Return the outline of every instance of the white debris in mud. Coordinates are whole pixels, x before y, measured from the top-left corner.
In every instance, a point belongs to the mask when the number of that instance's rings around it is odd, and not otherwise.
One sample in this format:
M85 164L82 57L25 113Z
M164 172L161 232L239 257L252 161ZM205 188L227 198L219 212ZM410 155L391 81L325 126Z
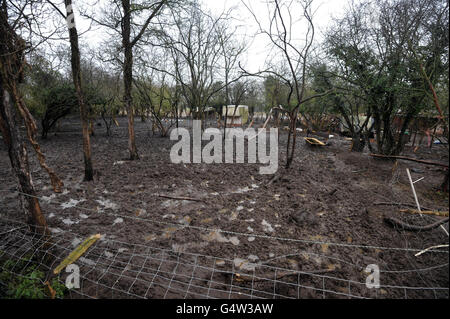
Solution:
M124 252L129 250L126 248L119 248L118 251L119 253L123 253Z
M80 213L79 217L83 219L85 219L89 218L89 216L85 214L81 213Z
M260 187L256 184L252 184L251 187L253 188L257 188Z
M233 221L236 220L239 213L236 211L237 212L232 212L232 213L229 218L229 221Z
M252 222L256 221L252 218L253 219L247 219L244 221L248 222Z
M172 218L172 219L176 217L176 215L172 214L166 214L161 218L165 219L168 218Z
M113 164L113 166L120 165L124 164L126 162L122 161L115 161Z
M104 253L107 258L111 258L115 255L114 254L106 250L105 251Z
M56 198L56 196L57 195L53 194L49 196L42 196L42 201L48 203L49 201L50 203L52 199Z
M232 244L237 246L240 242L238 238L236 236L228 238L222 235L220 231L221 230L214 230L207 235L202 236L204 240L209 241L207 242L215 241L223 243L232 243Z
M191 223L192 219L190 216L184 216L184 217L178 220L178 224L179 223L186 227Z
M246 186L247 187L237 189L236 191L235 191L231 193L239 194L244 193L250 191L250 189Z
M56 234L57 233L63 232L62 231L62 229L58 228L50 228L50 230L51 232Z
M176 202L173 200L169 200L171 199L167 200L166 200L161 203L161 206L165 208L170 208L168 207L176 206Z
M95 264L95 262L90 259L84 257L80 257L79 260L83 263L90 266L94 266Z
M229 238L229 242L236 246L239 245L240 242L238 238L234 236Z
M217 260L216 263L217 266L221 266L225 265L225 261L223 260Z
M65 189L62 193L62 195L66 195L69 194L69 190L67 189Z
M68 202L60 204L63 209L70 208L74 207L79 203L86 201L86 199L74 200L76 199L70 199Z
M71 243L72 246L75 247L79 245L82 241L82 240L78 238L74 238Z
M254 208L248 208L247 211L250 212L254 211Z
M254 232L254 229L252 227L248 226L247 229L249 232Z
M67 225L71 225L76 224L79 222L77 221L73 221L69 218L65 218L67 219L62 219L62 222Z
M52 218L56 215L54 213L50 213L48 217L48 218Z
M189 242L191 243L179 244L175 244L177 243L172 244L172 250L177 253L183 253L187 251L188 249L197 248L203 248L207 246L209 244L205 242Z
M256 262L254 261L259 260L259 257L255 255L250 255L246 258L249 258L247 259L253 262Z
M276 255L273 253L269 253L269 257L272 258Z
M113 223L114 224L123 223L124 219L123 221L123 218L119 218L121 217L117 218L116 218Z
M236 257L233 261L236 268L237 268L241 270L254 271L257 266L257 264L251 262L245 259L237 258Z
M214 192L212 193L211 194L211 195L216 196L220 195L219 194L218 192Z
M263 230L266 232L273 232L274 230L272 226L264 219L263 219L262 223L261 223L263 227Z
M255 237L251 236L252 237L248 237L248 241L251 242L253 242L255 239Z
M240 205L240 207L239 205L236 209L236 211L240 211L244 209L244 207Z
M100 200L96 200L96 202L103 206L105 209L109 209L116 210L120 207L118 205L112 202L108 199L98 199Z

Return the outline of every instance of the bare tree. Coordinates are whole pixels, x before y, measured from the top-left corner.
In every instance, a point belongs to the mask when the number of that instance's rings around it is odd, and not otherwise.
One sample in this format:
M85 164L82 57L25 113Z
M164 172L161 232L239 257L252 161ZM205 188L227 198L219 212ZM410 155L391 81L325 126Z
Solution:
M290 120L287 148L286 168L290 167L294 157L296 142L296 128L301 105L309 100L330 93L326 92L308 97L305 96L308 61L312 46L315 34L314 25L312 19L312 0L289 1L279 0L273 0L266 3L269 17L268 27L264 26L260 19L246 2L242 1L254 18L259 27L259 33L266 35L277 52L281 53L287 72L283 74L274 70L273 67L253 75L261 75L262 73L271 74L281 79L288 86L289 90L286 103L286 108L278 107L275 108L288 115ZM302 42L298 41L294 35L299 32L294 31L296 19L303 18L306 24ZM298 16L292 13L301 12Z
M97 19L91 14L83 13L83 15L88 17L93 20L98 24L113 30L115 34L119 34L121 38L121 46L119 50L123 53L123 62L118 57L114 57L115 60L119 60L123 70L124 92L124 103L128 119L128 146L131 160L139 159L138 151L135 143L134 120L134 112L132 96L133 76L133 49L143 37L149 27L150 24L160 13L169 0L151 1L140 1L132 4L130 0L110 0L106 11L101 19ZM137 22L143 19L142 23Z
M77 28L76 30L75 18L72 5L72 0L64 0L65 9L67 14L66 15L60 10L56 4L49 0L47 0L67 22L71 49L71 64L73 83L75 87L78 103L82 125L83 146L84 162L85 170L84 181L93 181L94 172L91 155L91 149L89 129L89 123L88 112L82 87L81 78L80 55L79 42Z
M39 232L49 235L47 225L41 209L31 177L27 151L18 128L17 117L24 121L27 131L27 135L37 155L40 164L49 174L55 192L60 192L63 185L52 169L46 165L44 156L35 138L37 129L34 119L22 99L18 86L23 80L24 68L26 67L25 54L30 47L22 38L17 35L16 29L23 25L26 18L24 13L30 2L24 1L12 6L14 13L12 18L8 14L8 7L7 0L2 0L0 10L0 96L1 100L0 107L0 129L7 148L13 171L17 178L20 202L24 213L30 225L37 228ZM18 109L20 117L15 113Z
M240 75L233 76L218 86L218 80L222 75L224 49L230 55L237 57L238 54L226 49L230 47L228 43L235 40L227 27L227 22L230 18L228 12L215 17L202 11L198 2L193 3L178 10L171 10L172 20L172 28L166 27L160 35L162 42L162 47L172 59L172 69L155 68L156 70L170 74L174 80L196 119L203 119L204 110L214 95L231 84L239 80ZM227 57L227 64L225 76L230 75L232 68L231 63ZM243 52L243 49L239 49L239 54Z

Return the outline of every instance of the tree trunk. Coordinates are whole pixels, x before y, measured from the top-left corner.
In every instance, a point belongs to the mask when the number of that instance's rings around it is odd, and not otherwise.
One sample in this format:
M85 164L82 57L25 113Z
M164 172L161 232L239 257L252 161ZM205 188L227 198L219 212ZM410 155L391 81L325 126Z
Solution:
M351 151L354 152L363 152L363 151L365 147L366 140L363 134L359 132L357 132L353 134L352 139L352 144Z
M448 193L449 191L449 170L447 169L444 179L443 183L442 183L440 188L442 192Z
M124 101L128 119L128 135L129 137L128 144L130 156L130 160L137 160L139 157L135 142L134 123L134 114L132 104L132 97L131 93L132 87L132 72L133 60L132 45L130 41L131 23L131 13L130 0L122 0L124 15L122 23L122 39L124 51L124 63L123 67L124 79Z
M36 194L30 172L26 148L22 141L15 119L15 109L10 97L9 92L3 88L1 76L0 78L0 93L1 97L0 114L0 128L3 135L3 139L8 149L8 153L13 171L17 179L18 187L18 191L27 195L19 194L20 201L23 213L26 217L28 224L38 232L48 236L49 232L45 218L41 210Z
M78 42L78 33L73 20L73 24L69 24L69 34L71 46L71 63L73 80L76 91L79 106L82 125L83 147L85 170L85 175L84 179L87 181L93 181L93 168L91 156L91 152L89 128L89 124L88 113L81 87L80 53ZM65 0L65 3L68 17L72 12L72 0Z

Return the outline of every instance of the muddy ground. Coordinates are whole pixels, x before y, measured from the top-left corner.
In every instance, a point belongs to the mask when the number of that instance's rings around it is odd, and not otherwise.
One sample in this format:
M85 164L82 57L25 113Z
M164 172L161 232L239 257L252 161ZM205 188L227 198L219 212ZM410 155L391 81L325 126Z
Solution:
M54 254L58 260L89 235L100 233L103 237L78 262L81 268L82 287L71 292L67 297L228 298L341 298L358 297L381 298L448 298L449 276L447 247L415 256L418 251L435 245L448 244L448 224L430 231L412 232L394 228L383 221L384 217L393 216L410 224L426 225L440 218L435 216L422 216L400 213L399 209L415 204L405 168L410 168L414 180L424 178L415 184L420 204L426 209L448 211L448 195L437 190L443 180L444 172L438 167L411 162L374 159L367 153L349 153L350 142L335 134L326 147L309 147L303 139L304 133L299 133L295 159L290 169L284 170L287 131L280 130L278 179L269 185L272 175L259 175L260 164L172 164L169 157L171 146L176 142L152 135L150 123L136 122L136 140L141 160L128 162L126 119L120 119L120 127L115 127L111 137L106 137L103 126L97 126L92 141L93 164L96 170L95 182L83 182L82 140L77 118L63 121L59 132L39 141L49 164L64 181L64 192L53 194L47 175L40 169L30 146L29 151L34 183L40 198L40 202L56 241ZM24 220L18 209L18 196L6 148L0 143L0 216L5 219ZM415 152L408 146L403 155L449 164L447 145L433 145L431 150L424 145ZM365 268L373 263L380 268L380 289L367 289ZM15 245L15 237L2 238L4 250ZM158 196L187 197L195 200L178 200Z

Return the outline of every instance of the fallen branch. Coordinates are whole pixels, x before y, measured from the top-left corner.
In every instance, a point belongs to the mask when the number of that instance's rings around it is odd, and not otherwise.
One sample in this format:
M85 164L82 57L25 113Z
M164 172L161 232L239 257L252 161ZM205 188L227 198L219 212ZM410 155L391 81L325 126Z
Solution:
M72 264L82 256L97 240L101 238L101 234L97 234L91 236L84 241L84 242L79 245L54 269L53 273L54 275L58 275L61 271L69 265Z
M440 248L449 247L449 245L447 244L443 245L438 245L427 248L423 250L416 254L414 255L417 257L428 251L433 249Z
M387 202L376 202L372 204L375 205L386 205L399 206L412 207L416 208L417 206L414 204L403 203ZM432 211L434 209L423 207L422 206L420 207L426 210Z
M449 212L447 211L439 211L427 210L421 211L414 209L400 209L399 211L403 213L415 214L419 214L432 215L443 217L447 217L449 216Z
M376 154L370 154L370 156L380 158L388 158L404 160L412 161L424 164L438 166L448 169L449 167L447 164L439 163L416 159L403 156L386 155Z
M159 194L157 196L159 197L171 199L178 200L195 201L203 202L203 199L194 198L181 196L175 196Z
M404 230L413 231L428 231L436 228L448 222L450 218L446 218L431 224L423 226L411 225L392 217L385 217L384 220L386 223L394 227L398 227Z

